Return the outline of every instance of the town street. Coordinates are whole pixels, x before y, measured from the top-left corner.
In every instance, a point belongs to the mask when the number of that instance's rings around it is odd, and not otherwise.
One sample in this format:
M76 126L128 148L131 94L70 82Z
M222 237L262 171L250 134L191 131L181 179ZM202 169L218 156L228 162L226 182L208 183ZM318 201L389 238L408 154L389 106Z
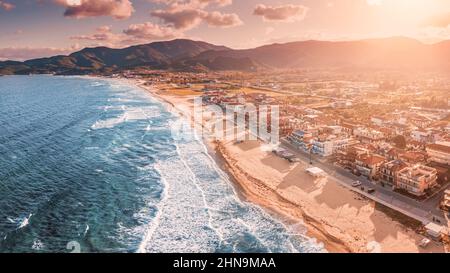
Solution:
M338 166L328 163L313 156L313 165L322 169L330 176L336 179L342 185L379 203L391 208L419 221L426 224L434 220L435 223L445 224L446 222L444 212L439 209L439 203L442 199L444 188L439 193L428 199L422 202L413 199L409 197L393 191L390 188L381 186L379 183L375 183L362 176L358 177L354 175L350 172ZM293 153L305 162L309 163L310 157L309 153L300 150L286 140L282 140L282 147ZM374 194L370 194L366 191L361 190L361 187L352 187L352 183L356 181L360 181L365 190L372 188L376 190Z

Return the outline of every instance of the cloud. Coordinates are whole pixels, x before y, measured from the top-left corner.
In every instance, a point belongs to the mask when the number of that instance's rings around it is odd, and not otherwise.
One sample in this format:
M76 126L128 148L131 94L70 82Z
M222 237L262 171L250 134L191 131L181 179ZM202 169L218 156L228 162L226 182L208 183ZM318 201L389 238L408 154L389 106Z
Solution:
M15 8L15 5L4 1L0 1L0 8L6 11L10 11Z
M89 46L97 46L120 47L128 46L138 44L146 43L154 41L170 39L183 36L183 34L175 29L168 27L158 25L151 22L145 22L147 23L135 24L130 25L120 33L114 33L110 26L102 26L97 28L94 33L86 35L81 35L71 36L70 39L82 42L89 42Z
M243 23L237 14L223 14L217 11L212 11L214 12L204 12L201 16L201 17L208 25L218 27L231 27L236 26L244 24Z
M432 27L445 28L449 26L450 26L450 13L446 13L444 14L436 15L431 17L427 19L423 22L422 26L428 27Z
M209 26L220 27L231 27L243 24L238 15L233 13L229 14L225 14L218 11L209 12L199 8L193 8L190 6L183 5L179 5L175 4L165 9L156 10L151 12L151 15L160 19L168 26L178 29L182 29L184 30L191 29L197 26L202 22L206 22Z
M217 5L222 7L225 6L231 5L233 1L231 0L152 0L152 2L165 4L170 6L174 6L188 8L200 8L202 9L210 5Z
M0 48L0 60L14 60L21 61L38 58L44 57L48 57L62 54L65 55L80 49L78 45L75 45L69 48L60 48L44 47L40 48L36 47L14 47Z
M202 11L198 9L186 9L170 8L166 10L156 10L151 12L151 15L160 19L166 24L171 26L177 29L190 29L196 26L201 23L201 15Z
M69 38L73 40L84 41L88 41L92 42L93 45L114 46L118 44L120 44L123 39L117 34L113 33L111 27L109 26L101 26L96 29L94 33L86 35L80 35L72 36Z
M182 34L171 28L166 27L158 25L151 22L147 22L145 23L137 24L133 24L123 31L126 35L139 39L154 40L171 39L181 35Z
M296 5L290 4L278 6L267 6L263 4L260 4L255 7L253 14L257 16L262 16L265 21L293 22L303 20L308 10L308 8L302 5Z
M82 18L91 17L106 16L110 16L116 19L126 19L130 17L135 10L130 0L55 0L56 3L65 7L66 8L64 16L78 19Z

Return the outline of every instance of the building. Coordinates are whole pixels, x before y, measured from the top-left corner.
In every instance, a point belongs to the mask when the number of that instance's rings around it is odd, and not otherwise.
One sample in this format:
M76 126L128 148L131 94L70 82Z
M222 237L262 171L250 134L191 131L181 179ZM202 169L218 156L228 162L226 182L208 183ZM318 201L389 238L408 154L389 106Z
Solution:
M411 132L411 138L416 141L421 142L427 142L431 140L431 137L432 135L430 131L427 131L422 129L418 129Z
M296 130L288 137L289 141L293 144L298 148L300 149L307 150L309 149L310 140L312 139L312 133L306 131L300 130Z
M446 165L450 165L450 143L446 142L439 142L437 143L428 145L426 149L428 154L429 158L430 161Z
M423 152L417 151L408 151L399 155L399 158L404 161L411 164L425 164L427 160L427 154Z
M361 173L361 175L365 176L370 179L375 179L378 177L380 168L383 163L385 162L385 158L379 155L373 154L362 154L364 155L357 156L355 162L355 167L357 171Z
M444 193L444 197L442 203L442 208L447 211L450 211L450 189L447 189Z
M320 156L325 157L329 156L333 154L333 141L324 140L326 141L313 140L312 144L313 144L312 148L312 152L315 154L317 154Z
M378 126L382 126L386 121L383 117L378 116L374 116L372 117L371 118L371 122L376 125Z
M405 190L410 193L417 196L422 196L425 194L426 190L430 189L437 184L437 173L436 169L422 165L417 165L408 167L401 170L398 175L397 188Z
M385 137L383 133L379 131L367 128L359 128L355 130L354 129L354 134L361 142L366 144L371 143L379 142L385 139Z
M324 177L327 175L326 172L319 168L315 167L311 168L310 168L306 170L307 173L312 176L317 178Z
M352 138L338 138L333 141L333 154L334 154L340 151L346 150L350 147L354 145L359 143L360 142Z
M392 186L396 186L398 182L398 176L399 172L405 168L407 168L409 165L404 162L400 160L392 160L394 161L387 162L381 165L380 168L380 178L381 182L386 184L387 185Z
M341 125L343 132L347 133L348 135L352 135L354 134L354 130L358 128L359 127L355 124L347 122L342 122Z

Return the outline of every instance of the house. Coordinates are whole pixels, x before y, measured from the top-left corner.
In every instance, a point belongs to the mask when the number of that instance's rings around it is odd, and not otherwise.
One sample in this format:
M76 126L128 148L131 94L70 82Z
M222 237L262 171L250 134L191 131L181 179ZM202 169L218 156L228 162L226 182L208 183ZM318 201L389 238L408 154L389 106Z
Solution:
M360 172L363 176L365 176L370 179L375 179L377 178L379 174L379 170L381 166L385 161L385 158L379 155L373 154L362 154L364 155L357 156L355 162L355 166L356 170Z
M397 188L405 190L410 193L417 196L423 196L426 192L426 190L430 189L437 184L437 173L436 169L427 166L421 165L415 165L403 169L399 172L398 177Z
M438 163L445 165L450 165L450 143L446 142L438 142L436 143L427 145L426 149L429 157L429 161L435 162Z
M390 186L396 186L397 184L398 177L398 173L405 168L409 166L408 164L400 160L392 160L392 161L382 164L380 168L380 178L381 182L386 184Z
M415 151L408 151L401 154L400 154L399 158L408 163L412 164L416 164L421 163L425 164L427 159L427 154L423 152Z

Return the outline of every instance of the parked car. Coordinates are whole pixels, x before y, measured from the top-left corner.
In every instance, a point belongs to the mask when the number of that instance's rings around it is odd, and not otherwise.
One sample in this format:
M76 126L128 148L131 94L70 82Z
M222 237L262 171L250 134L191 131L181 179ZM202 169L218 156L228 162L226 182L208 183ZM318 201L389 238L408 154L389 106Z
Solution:
M370 188L366 191L370 194L376 193L375 192L376 190L374 188Z
M298 158L296 157L291 157L289 159L288 157L288 161L291 163L295 163L300 162L302 161Z
M352 183L352 187L356 187L355 188L360 186L363 184L359 181L356 181Z

